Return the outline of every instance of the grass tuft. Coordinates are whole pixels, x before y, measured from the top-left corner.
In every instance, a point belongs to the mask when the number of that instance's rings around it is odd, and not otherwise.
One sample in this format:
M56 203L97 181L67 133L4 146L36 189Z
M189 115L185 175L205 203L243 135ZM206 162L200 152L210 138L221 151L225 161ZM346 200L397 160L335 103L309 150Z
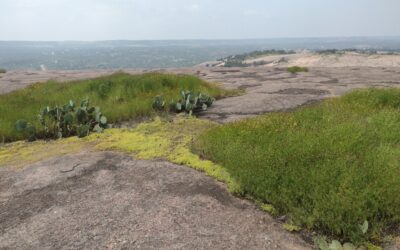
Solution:
M385 231L400 223L400 132L400 89L369 89L355 91L340 98L328 100L313 107L302 108L292 113L276 113L213 128L201 135L196 144L196 149L209 159L223 166L238 183L241 192L252 196L261 202L270 204L281 214L287 214L293 223L312 230L317 230L321 233L357 243L366 240L380 240ZM370 227L364 235L360 225L368 220Z

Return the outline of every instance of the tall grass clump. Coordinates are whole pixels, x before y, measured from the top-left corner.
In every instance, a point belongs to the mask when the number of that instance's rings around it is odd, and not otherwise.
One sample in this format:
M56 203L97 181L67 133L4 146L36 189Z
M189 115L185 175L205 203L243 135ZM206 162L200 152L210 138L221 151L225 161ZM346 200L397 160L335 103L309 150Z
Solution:
M331 99L312 107L305 107L291 113L275 113L214 128L201 135L194 147L205 156L223 166L240 184L242 193L247 194L266 203L272 204L279 213L288 215L294 224L334 237L355 242L367 240L379 241L387 231L399 225L400 217L400 89L370 89L355 91L337 99ZM359 226L366 221L370 224L368 231L364 234Z
M82 100L88 98L93 106L100 106L104 115L108 118L108 121L112 123L139 117L152 115L155 112L152 107L153 100L158 95L163 95L167 102L180 99L180 91L185 90L204 93L216 98L221 97L227 93L227 91L193 76L151 73L152 74L132 75L121 73L117 73L112 75L89 80L83 80L65 83L61 83L53 81L35 84L27 88L19 90L6 94L0 96L0 140L5 141L12 141L24 138L22 135L16 131L15 124L20 118L31 122L33 126L38 126L39 122L37 117L44 107L48 106L53 107L59 105L63 105L71 100Z

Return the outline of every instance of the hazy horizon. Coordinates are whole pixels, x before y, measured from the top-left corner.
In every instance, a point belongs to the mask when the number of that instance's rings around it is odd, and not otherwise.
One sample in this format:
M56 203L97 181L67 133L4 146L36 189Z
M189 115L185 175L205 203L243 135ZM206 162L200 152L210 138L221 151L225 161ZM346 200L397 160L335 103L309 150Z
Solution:
M381 36L377 35L378 36L317 36L313 37L313 36L308 37L304 36L304 37L298 36L300 37L278 37L262 38L264 37L256 38L208 38L188 39L184 38L180 39L116 39L94 40L0 40L0 42L51 42L71 43L76 42L88 43L95 42L161 42L165 41L168 42L181 41L185 42L190 41L251 41L274 40L278 40L283 39L287 40L296 39L357 39L361 38L384 39L400 39L400 35L395 35Z
M200 40L232 40L298 38L366 37L400 37L400 30L397 26L400 21L400 15L396 14L400 7L400 0L335 0L317 2L313 0L250 0L245 2L238 0L222 0L218 1L206 0L115 0L111 1L105 0L3 0L0 9L0 41L143 41Z

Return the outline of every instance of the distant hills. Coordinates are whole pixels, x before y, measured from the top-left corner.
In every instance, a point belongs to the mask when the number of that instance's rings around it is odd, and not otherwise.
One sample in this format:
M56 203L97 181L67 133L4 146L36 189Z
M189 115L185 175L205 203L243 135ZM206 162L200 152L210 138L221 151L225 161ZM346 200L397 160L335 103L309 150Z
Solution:
M300 50L363 49L400 51L400 37L365 37L343 38L291 38L232 40L188 40L154 41L106 41L84 42L75 41L71 42L47 42L13 41L0 41L0 67L9 70L23 69L42 70L112 69L127 68L168 68L193 66L206 61L210 61L238 54L261 50Z

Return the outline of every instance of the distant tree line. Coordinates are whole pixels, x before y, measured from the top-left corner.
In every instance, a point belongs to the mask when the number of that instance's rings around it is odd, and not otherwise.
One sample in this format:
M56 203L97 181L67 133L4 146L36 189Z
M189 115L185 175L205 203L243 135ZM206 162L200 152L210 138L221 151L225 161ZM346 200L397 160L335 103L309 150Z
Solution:
M224 66L227 67L244 67L255 66L264 65L268 63L269 62L263 61L259 61L249 64L251 63L246 63L245 60L247 60L270 55L281 55L294 54L297 52L290 50L277 50L274 49L270 50L259 50L241 54L230 56L223 58L219 59L218 61L224 62Z
M316 50L315 53L324 55L335 54L344 54L347 52L352 52L362 54L372 55L379 54L392 55L399 54L400 52L399 50L388 50L382 51L375 49L357 49L351 48L349 49L332 49L320 50Z

